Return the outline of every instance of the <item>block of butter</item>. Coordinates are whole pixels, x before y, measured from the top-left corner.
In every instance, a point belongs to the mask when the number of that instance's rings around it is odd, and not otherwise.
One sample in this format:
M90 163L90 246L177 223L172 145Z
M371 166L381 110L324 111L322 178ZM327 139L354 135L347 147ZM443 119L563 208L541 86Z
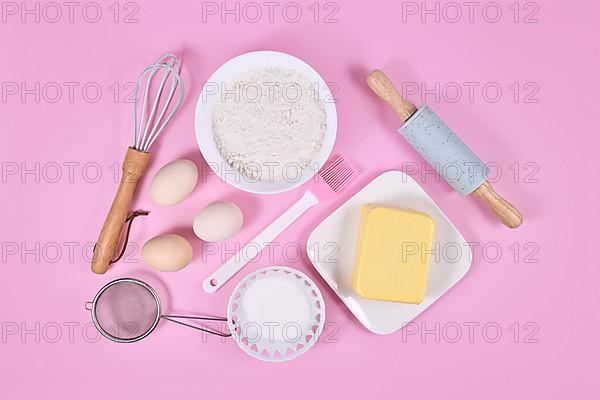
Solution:
M421 303L425 295L429 263L434 231L434 220L429 216L422 213L405 210L369 205L364 205L361 209L361 219L356 258L352 278L352 287L360 296L371 299L417 304Z

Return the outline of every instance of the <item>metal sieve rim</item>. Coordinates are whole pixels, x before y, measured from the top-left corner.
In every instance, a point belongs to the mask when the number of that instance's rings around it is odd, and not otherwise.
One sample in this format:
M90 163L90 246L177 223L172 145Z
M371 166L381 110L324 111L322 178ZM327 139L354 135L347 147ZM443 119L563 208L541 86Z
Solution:
M85 308L91 312L93 322L98 331L105 337L114 342L123 343L129 343L136 342L146 337L155 329L159 322L161 317L161 304L157 293L150 285L138 279L132 278L118 278L104 285L97 293L92 301L85 304ZM132 338L124 339L113 335L103 328L98 321L96 313L98 300L106 290L113 286L125 282L137 284L143 287L151 293L156 303L157 309L156 317L151 327L147 331L140 335Z

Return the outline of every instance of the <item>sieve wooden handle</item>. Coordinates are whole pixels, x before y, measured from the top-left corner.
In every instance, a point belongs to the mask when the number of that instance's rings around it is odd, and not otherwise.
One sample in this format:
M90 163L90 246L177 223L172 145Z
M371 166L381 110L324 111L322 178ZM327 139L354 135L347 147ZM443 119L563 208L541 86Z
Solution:
M381 70L374 70L367 76L367 84L378 96L389 103L397 113L402 122L405 122L417 110L416 107L405 99L396 88L390 79Z
M149 159L149 154L130 147L127 151L122 167L122 177L116 194L101 231L94 250L91 266L92 271L98 274L102 274L106 272L113 257L122 232L139 179L144 175Z
M496 192L492 186L488 181L484 181L482 185L473 192L476 197L484 201L494 213L501 221L503 224L512 229L519 227L523 222L523 216L515 207Z

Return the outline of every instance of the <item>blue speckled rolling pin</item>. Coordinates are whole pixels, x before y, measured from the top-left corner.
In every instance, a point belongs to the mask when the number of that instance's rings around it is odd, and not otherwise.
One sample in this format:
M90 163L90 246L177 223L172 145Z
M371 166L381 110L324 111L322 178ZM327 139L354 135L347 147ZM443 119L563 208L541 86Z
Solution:
M436 170L457 192L464 196L472 194L486 202L491 209L508 228L516 228L522 224L523 218L519 211L512 205L495 192L491 185L487 180L487 169L485 165L441 119L425 104L417 109L401 95L387 76L379 70L375 70L367 78L368 85L377 95L388 102L395 110L403 123L399 131L404 137Z

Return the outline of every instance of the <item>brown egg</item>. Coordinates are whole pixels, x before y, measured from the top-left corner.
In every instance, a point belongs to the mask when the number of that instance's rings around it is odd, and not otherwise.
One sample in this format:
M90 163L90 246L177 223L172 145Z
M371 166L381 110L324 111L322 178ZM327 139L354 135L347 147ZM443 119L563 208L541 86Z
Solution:
M191 245L188 240L181 236L176 234L164 234L155 237L147 241L144 245L142 251L142 258L151 267L159 271L168 272L172 272L180 270L186 266L192 259L193 255L193 250Z
M180 203L192 193L197 183L198 177L198 170L196 165L193 161L185 159L179 159L163 166L154 176L151 184L150 193L152 199L159 205L170 206Z

